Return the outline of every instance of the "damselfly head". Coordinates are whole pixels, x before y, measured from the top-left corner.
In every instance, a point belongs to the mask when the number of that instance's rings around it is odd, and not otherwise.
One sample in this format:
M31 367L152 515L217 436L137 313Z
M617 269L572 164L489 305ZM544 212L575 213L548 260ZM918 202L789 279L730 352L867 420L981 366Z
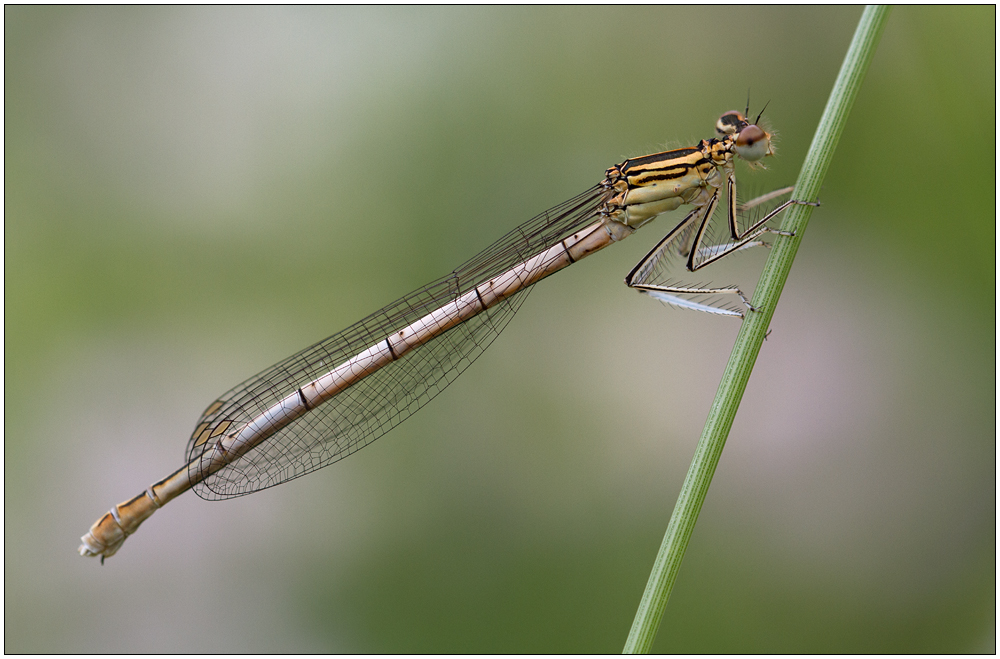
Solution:
M716 125L716 131L722 136L736 136L733 141L734 149L739 156L749 163L757 163L766 156L773 155L774 151L771 141L772 135L755 123L751 124L743 114L737 111L730 111L723 114L719 119Z

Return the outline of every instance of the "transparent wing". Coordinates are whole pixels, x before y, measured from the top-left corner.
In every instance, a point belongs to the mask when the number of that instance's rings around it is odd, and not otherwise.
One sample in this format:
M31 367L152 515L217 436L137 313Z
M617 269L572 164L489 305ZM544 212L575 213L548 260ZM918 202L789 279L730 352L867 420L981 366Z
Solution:
M406 419L453 382L496 338L526 298L527 291L521 291L377 371L281 429L257 447L195 485L195 491L204 499L222 499L248 494L305 475L360 450ZM601 186L597 186L527 221L451 273L402 298L340 332L288 358L233 388L204 411L188 443L186 453L190 469L198 469L195 458L214 447L203 435L211 429L214 435L245 424L306 383L316 378L486 280L503 272L597 220L597 211L606 194Z

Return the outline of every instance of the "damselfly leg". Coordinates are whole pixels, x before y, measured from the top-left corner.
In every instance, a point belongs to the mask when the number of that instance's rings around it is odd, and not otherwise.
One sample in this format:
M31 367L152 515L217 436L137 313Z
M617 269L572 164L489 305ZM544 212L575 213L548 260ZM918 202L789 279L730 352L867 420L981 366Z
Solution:
M818 205L818 203L787 200L757 217L752 217L752 211L763 204L779 199L793 191L792 187L782 188L743 203L737 203L735 176L727 176L725 208L729 236L725 243L706 245L714 219L716 225L721 221L719 209L719 189L713 192L707 203L694 209L676 226L630 271L625 280L626 285L670 305L721 315L744 317L744 312L718 296L737 296L747 310L755 310L748 297L736 285L722 286L688 285L670 279L671 274L680 269L678 261L683 260L683 269L693 273L733 253L754 247L770 245L760 239L765 233L786 236L793 235L770 227L766 224L789 207L796 204Z

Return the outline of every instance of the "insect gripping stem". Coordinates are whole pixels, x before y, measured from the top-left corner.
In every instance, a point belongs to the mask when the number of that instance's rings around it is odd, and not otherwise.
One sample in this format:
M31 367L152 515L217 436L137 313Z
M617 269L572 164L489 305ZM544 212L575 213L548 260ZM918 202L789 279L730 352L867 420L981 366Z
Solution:
M185 465L141 494L113 508L82 536L81 555L111 557L146 518L173 498L191 488L208 500L238 496L283 483L334 462L369 444L413 413L451 382L492 342L516 311L530 287L542 279L626 237L661 214L687 204L694 208L630 274L627 285L675 306L733 315L745 313L697 299L709 294L745 297L737 287L707 288L664 283L661 277L674 256L681 255L688 270L695 271L735 251L764 243L757 239L767 230L765 225L782 207L747 225L735 201L735 158L755 162L772 153L769 135L737 112L727 112L716 122L718 136L695 146L631 159L609 169L603 182L519 226L458 269L395 302L341 332L294 355L231 389L205 409L188 442ZM708 244L716 208L727 209L717 245Z

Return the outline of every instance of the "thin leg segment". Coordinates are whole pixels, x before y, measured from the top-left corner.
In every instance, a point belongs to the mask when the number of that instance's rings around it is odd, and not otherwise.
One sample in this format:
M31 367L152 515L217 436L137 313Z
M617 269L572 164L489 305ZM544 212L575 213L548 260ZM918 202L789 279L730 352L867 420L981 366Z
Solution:
M674 306L722 315L742 317L744 313L712 301L696 301L681 296L737 295L748 310L754 310L745 294L736 286L709 287L654 283L655 272L660 264L673 253L686 259L685 267L690 272L695 272L733 253L756 246L769 246L758 238L764 233L789 234L767 227L766 223L793 204L815 204L793 200L786 201L754 222L744 231L739 228L738 217L741 213L791 192L791 187L783 188L761 196L740 205L736 205L736 191L735 178L730 175L727 179L727 220L731 241L720 245L703 246L713 215L719 205L719 190L715 191L707 203L691 212L660 241L632 270L625 279L626 285Z

